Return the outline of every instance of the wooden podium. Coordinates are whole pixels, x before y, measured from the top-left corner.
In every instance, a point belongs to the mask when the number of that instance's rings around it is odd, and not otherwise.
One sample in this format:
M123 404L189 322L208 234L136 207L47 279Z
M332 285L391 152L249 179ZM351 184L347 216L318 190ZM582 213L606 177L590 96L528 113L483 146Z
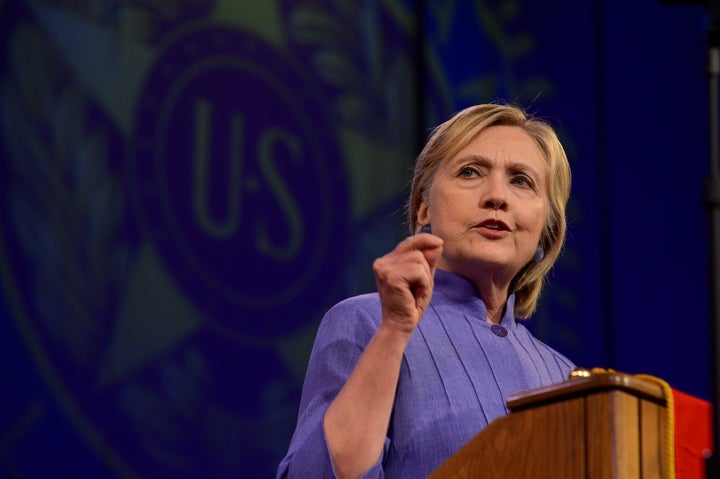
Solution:
M431 474L427 479L664 479L669 477L666 460L668 441L666 433L666 404L662 387L654 382L619 373L611 373L571 379L562 383L514 395L507 402L512 413L494 421Z

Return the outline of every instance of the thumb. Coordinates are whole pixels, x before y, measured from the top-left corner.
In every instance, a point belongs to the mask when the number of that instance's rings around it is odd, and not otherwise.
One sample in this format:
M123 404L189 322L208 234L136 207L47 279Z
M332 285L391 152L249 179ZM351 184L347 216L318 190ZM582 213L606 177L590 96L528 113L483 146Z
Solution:
M433 275L437 266L437 263L442 254L443 250L443 244L441 241L440 243L429 247L424 248L422 251L425 258L428 264Z

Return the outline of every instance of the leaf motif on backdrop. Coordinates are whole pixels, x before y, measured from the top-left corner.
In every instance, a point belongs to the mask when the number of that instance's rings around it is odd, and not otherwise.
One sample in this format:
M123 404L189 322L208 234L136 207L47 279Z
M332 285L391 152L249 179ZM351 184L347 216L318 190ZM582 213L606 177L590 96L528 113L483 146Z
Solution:
M336 102L336 114L345 125L356 129L383 145L397 150L398 154L407 156L405 165L409 164L416 152L417 142L417 119L413 113L418 89L417 71L412 67L413 50L420 47L412 44L412 31L402 31L406 43L397 43L397 38L390 39L385 24L399 18L414 18L395 1L395 10L388 9L380 2L361 2L337 4L333 6L312 4L299 6L292 10L288 19L289 34L291 41L309 50L313 68L328 85L337 89L340 100ZM397 21L395 28L418 28L410 21ZM404 163L399 156L398 163Z
M103 323L108 320L110 293L122 273L123 253L115 239L123 208L122 196L117 183L108 170L108 135L102 126L88 124L86 100L78 88L64 88L58 66L52 61L52 49L35 31L21 28L13 40L15 78L7 77L3 90L4 118L13 122L13 130L5 128L5 139L12 153L7 157L14 181L8 191L11 221L20 246L30 263L28 282L35 293L33 301L55 344L72 355L76 365L86 368L96 361L102 347Z
M193 443L196 432L202 430L208 410L205 398L213 381L212 372L198 351L190 349L176 361L168 361L160 365L152 378L152 384L134 383L125 388L117 398L118 408L128 419L137 432L144 449L171 470L192 469L202 462L193 454L188 454L188 445Z

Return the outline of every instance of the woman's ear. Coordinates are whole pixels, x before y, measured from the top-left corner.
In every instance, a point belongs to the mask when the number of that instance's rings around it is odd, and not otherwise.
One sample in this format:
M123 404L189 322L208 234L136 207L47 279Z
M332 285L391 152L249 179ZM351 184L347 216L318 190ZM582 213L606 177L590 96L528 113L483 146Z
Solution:
M416 223L418 227L420 227L431 222L429 215L429 209L426 201L422 201L417 211L416 216Z

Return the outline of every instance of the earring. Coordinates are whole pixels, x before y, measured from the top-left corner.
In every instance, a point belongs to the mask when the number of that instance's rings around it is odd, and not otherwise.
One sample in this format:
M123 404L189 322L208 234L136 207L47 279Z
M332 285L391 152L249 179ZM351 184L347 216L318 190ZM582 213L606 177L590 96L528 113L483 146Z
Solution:
M541 245L538 245L533 256L533 260L535 263L539 263L544 257L544 250Z
M420 233L428 233L430 234L432 232L431 225L432 224L428 223L424 225L423 225L420 230Z

